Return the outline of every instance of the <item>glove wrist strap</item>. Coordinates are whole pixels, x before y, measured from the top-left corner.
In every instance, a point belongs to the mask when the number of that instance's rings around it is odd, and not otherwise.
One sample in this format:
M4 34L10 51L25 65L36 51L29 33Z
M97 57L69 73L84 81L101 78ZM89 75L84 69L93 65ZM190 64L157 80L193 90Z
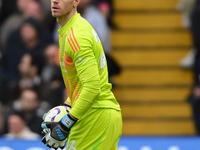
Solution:
M64 115L64 116L61 121L61 123L64 127L66 130L68 130L76 123L76 119L75 121L69 114L68 114ZM68 129L66 129L66 128L67 128Z
M63 103L63 104L60 105L62 106L66 106L71 108L71 106L67 104Z

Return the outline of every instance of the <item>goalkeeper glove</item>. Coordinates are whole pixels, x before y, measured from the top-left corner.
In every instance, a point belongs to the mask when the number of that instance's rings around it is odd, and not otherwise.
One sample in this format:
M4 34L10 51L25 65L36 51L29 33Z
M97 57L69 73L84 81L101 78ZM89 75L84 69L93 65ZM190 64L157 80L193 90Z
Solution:
M41 127L47 131L47 134L43 137L42 142L47 146L50 148L52 148L56 149L60 147L60 148L64 148L67 141L68 136L70 132L71 127L76 123L76 119L75 121L69 114L65 114L61 121L57 122L43 122L41 126L43 126Z

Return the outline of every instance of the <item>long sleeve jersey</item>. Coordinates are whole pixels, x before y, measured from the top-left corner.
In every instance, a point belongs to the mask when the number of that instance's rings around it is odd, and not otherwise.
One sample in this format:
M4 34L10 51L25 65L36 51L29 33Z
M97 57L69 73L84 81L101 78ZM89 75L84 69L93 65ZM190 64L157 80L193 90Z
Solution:
M59 56L61 69L64 82L69 96L67 100L72 104L72 108L70 112L73 116L79 119L91 108L109 108L113 109L120 110L120 107L116 99L111 90L112 86L108 81L108 77L107 64L102 45L99 39L97 34L90 24L76 12L72 18L62 27L58 30L59 34Z

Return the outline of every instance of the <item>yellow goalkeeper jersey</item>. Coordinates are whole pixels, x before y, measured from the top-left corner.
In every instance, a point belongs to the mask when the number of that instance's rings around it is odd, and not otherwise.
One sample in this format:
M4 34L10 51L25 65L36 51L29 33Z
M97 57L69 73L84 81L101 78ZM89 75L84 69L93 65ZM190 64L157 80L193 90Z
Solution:
M111 90L112 86L108 81L108 77L107 64L105 56L101 42L97 34L90 24L76 12L72 18L62 27L58 30L59 34L59 56L60 64L64 82L69 96L67 101L71 102L72 106L70 113L75 117L79 119L88 111L90 107L95 108L110 108L120 110L120 107L116 99Z

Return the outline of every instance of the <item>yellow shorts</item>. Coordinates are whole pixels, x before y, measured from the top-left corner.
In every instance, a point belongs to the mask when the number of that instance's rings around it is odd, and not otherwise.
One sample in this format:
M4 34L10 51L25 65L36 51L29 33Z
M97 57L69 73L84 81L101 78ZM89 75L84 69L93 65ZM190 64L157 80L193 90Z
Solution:
M121 136L122 130L122 118L121 111L118 111L114 109L99 109L91 108L71 129L70 134L69 136L66 150L117 150L117 148L118 142Z

